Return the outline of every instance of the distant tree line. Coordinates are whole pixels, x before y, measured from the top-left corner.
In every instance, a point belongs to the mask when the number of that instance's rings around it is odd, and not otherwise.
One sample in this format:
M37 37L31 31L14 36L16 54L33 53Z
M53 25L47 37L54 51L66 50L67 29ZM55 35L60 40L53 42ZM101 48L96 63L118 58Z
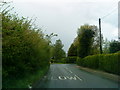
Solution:
M79 29L78 27L77 36L76 38L75 38L73 43L71 45L68 51L68 57L67 61L68 59L68 63L70 59L68 58L75 57L73 60L74 60L73 62L77 61L76 60L76 56L77 57L83 58L90 55L100 54L100 50L99 49L100 44L99 29L98 30L97 26L93 25L90 25L84 24L86 25L82 25ZM112 40L111 42L106 39L107 40L103 40L103 34L102 36L102 40L103 54L108 53L114 53L118 51L120 51L120 42L116 41L117 40Z
M66 58L68 64L69 63L76 63L81 66L90 68L97 69L111 73L117 74L120 75L120 69L117 68L119 68L120 60L119 58L120 54L120 42L115 40L109 41L107 39L103 40L103 35L102 38L102 42L103 54L100 54L100 42L99 31L97 27L98 26L90 25L85 25L87 24L84 25L79 28L78 29L77 36L74 40L74 41L71 45L68 51L67 60Z
M57 40L56 40L55 44L52 44L51 51L51 63L64 63L65 62L64 58L66 57L66 54L64 50L63 51L63 46L65 45L63 45L61 40L59 39Z
M114 40L108 41L106 38L103 42L103 51L105 52L102 52L107 54L108 53L115 53L119 51L120 51L120 42L116 40Z
M72 56L77 56L83 58L89 55L91 55L99 53L99 32L97 26L92 25L88 25L86 24L84 25L79 28L78 29L77 33L77 37L75 38L73 43L71 45L68 51L68 58Z

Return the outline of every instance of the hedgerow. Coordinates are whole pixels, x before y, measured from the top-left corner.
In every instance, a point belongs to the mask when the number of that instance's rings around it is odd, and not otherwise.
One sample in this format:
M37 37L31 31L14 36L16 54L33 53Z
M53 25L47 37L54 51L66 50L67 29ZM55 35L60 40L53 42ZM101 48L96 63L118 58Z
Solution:
M77 64L81 66L87 67L95 69L98 69L108 72L120 75L120 71L119 67L120 63L120 53L115 53L111 54L101 54L88 56L84 58L77 58Z
M75 56L68 56L66 60L66 63L76 63L77 57Z
M27 74L31 74L38 71L38 70L42 70L47 67L49 66L50 54L50 46L48 41L45 37L44 33L42 33L42 30L38 28L34 27L35 26L31 23L32 21L25 18L24 17L20 18L16 15L14 14L10 14L9 11L3 10L2 15L2 67L3 87L7 87L6 82L10 79L22 78L23 77ZM10 82L9 83L10 85Z

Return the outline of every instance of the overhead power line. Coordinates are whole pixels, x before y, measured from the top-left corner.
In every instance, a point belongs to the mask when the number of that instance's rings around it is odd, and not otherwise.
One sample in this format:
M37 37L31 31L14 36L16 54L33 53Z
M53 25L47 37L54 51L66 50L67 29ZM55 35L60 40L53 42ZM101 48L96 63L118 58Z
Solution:
M118 6L117 6L105 15L100 18L103 19L112 14L114 13L112 12L115 12L117 10Z
M112 14L114 13L112 12L115 12L117 10L118 6L115 6L112 10L105 15L103 17L99 18L99 30L100 34L99 32L100 36L100 53L101 55L103 51L102 50L102 43L101 30L101 19L103 19Z

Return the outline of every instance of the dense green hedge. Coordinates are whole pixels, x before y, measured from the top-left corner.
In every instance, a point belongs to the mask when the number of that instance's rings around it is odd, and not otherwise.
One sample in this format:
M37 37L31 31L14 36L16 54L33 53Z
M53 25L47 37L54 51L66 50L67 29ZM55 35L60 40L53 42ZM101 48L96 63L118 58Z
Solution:
M61 61L61 63L66 63L66 58L62 58Z
M68 58L67 56L66 63L76 63L76 61L77 57L75 56L69 56Z
M50 62L51 63L66 63L66 58L63 58L61 59L57 62L55 61L57 60L51 59Z
M83 57L84 64L83 62L83 66L93 68L98 68L99 66L99 55L94 55L92 56L88 56L84 58Z
M98 69L108 72L120 75L120 69L118 69L120 64L120 53L115 53L113 54L102 54L96 55L88 56L82 59L81 58L77 58L77 63L78 65L91 68Z
M83 66L83 62L82 58L78 57L77 56L76 62L78 65Z
M120 53L115 53L113 54L109 54L101 55L99 59L99 68L102 70L113 73L118 74L120 75L120 71L119 67L120 63Z
M50 46L48 41L45 37L41 30L37 29L32 23L31 25L31 20L25 19L24 17L20 18L17 15L11 14L7 11L4 11L3 9L2 16L2 67L3 87L6 87L4 86L7 81L11 79L11 80L17 78L22 78L26 75L34 73L39 70L43 70L45 68L49 66L50 54Z

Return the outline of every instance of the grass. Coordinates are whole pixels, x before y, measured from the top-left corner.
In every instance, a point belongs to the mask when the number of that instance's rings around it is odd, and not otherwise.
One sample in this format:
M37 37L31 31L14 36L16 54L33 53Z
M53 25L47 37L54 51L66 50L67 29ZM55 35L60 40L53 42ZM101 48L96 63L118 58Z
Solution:
M5 87L6 88L28 88L28 85L32 84L31 85L35 83L35 82L39 80L45 75L49 68L50 67L47 67L41 70L39 70L35 73L32 73L28 75L28 73L24 78L14 79L16 80L10 79L8 81L4 81L6 82Z

